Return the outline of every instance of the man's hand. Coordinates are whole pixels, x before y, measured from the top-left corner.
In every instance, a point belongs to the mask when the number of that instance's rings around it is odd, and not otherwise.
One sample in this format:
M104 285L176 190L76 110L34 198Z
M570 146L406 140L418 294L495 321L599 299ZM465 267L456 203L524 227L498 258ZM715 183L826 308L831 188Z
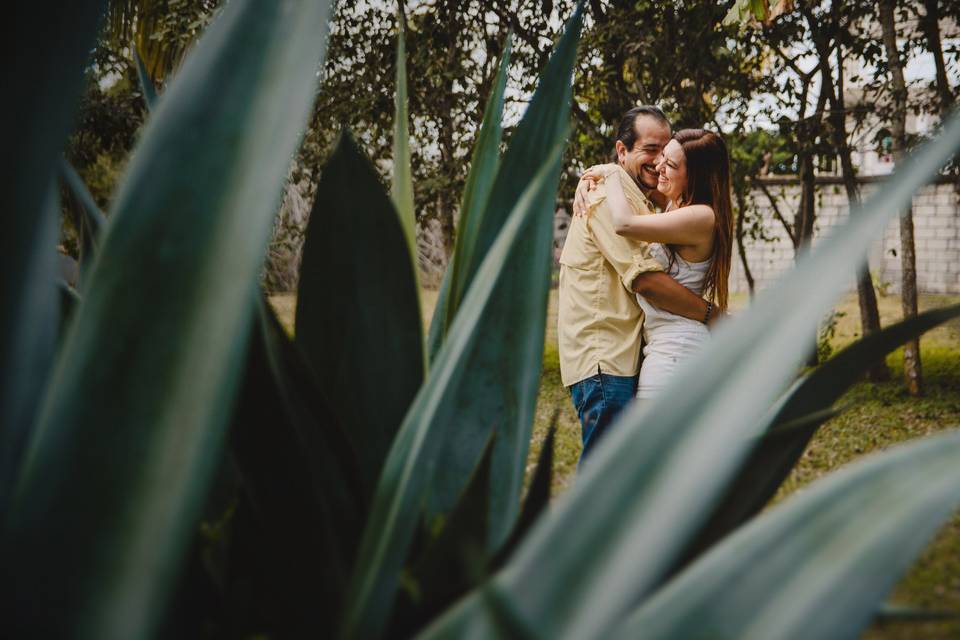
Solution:
M643 296L654 305L671 313L701 322L706 318L707 308L707 302L663 272L646 272L639 275L633 282L632 289ZM720 315L715 308L711 318L711 326L716 315L717 319Z

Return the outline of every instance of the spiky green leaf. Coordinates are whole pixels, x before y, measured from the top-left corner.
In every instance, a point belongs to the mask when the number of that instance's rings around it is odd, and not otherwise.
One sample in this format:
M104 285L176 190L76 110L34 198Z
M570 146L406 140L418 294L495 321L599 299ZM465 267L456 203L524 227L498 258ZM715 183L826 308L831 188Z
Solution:
M542 446L523 506L522 510L508 538L498 550L492 561L492 568L497 569L507 561L512 553L549 505L551 491L553 462L553 449L559 412L555 412L548 432Z
M499 69L493 84L493 89L487 101L483 117L471 159L470 169L464 189L456 235L455 249L443 279L429 330L428 341L428 354L431 360L436 357L455 314L455 308L448 304L450 283L459 280L459 273L466 268L463 256L472 255L487 202L496 176L499 163L502 132L501 121L512 46L512 35L508 35L501 57Z
M959 315L960 304L944 308L932 310L887 327L854 343L813 371L792 388L788 395L778 406L768 432L737 472L736 478L677 565L682 565L757 514L774 495L800 458L817 429L835 414L829 409L864 373L881 356L892 351L909 340ZM785 430L784 426L812 416L799 428Z
M506 540L519 510L519 501L532 426L542 360L543 327L546 321L544 302L548 293L542 279L551 257L540 257L546 245L532 244L530 256L512 266L502 293L504 304L490 311L502 315L498 324L482 337L487 352L474 365L480 376L474 375L470 401L462 407L456 428L445 442L426 506L428 519L450 511L460 495L491 428L499 430L493 457L493 476L499 480L492 488L489 551L495 550ZM486 209L477 223L475 239L469 229L458 260L463 260L462 281L452 281L447 310L455 320L463 293L475 282L477 267L497 237L507 216L539 168L552 161L558 143L564 140L568 124L573 72L583 19L583 6L578 5L540 78L538 88L512 138L486 202ZM554 203L544 202L535 242L551 244Z
M475 287L471 289L430 374L405 418L384 465L358 555L357 567L351 581L347 610L341 636L351 638L377 638L382 632L389 616L400 572L421 516L419 508L429 491L444 440L458 437L460 429L467 419L484 421L487 436L498 425L482 414L492 397L499 397L506 371L542 349L545 304L549 278L551 214L559 170L560 146L551 151L546 162L518 203L494 246L490 249ZM539 369L525 364L528 378L518 393L535 394ZM485 442L478 443L467 477L476 465ZM540 336L521 341L517 337L534 333L539 326ZM508 318L514 330L504 335L501 329ZM497 430L498 440L505 433Z
M110 224L48 394L17 493L7 543L17 550L10 570L17 576L14 609L35 635L110 638L148 637L156 627L179 569L222 446L242 368L254 301L254 289L289 164L304 129L314 96L329 7L327 2L232 0L195 47L147 125L114 202Z
M288 637L320 636L342 608L341 600L357 545L366 509L356 456L335 418L325 391L296 345L287 337L266 301L260 300L243 384L230 432L231 449L264 540L258 552L268 569L263 587L272 604L275 632Z
M457 270L456 280L451 283L451 293L447 311L449 324L455 316L489 248L494 242L510 211L543 162L543 155L568 126L569 110L572 94L572 76L583 18L584 7L581 1L577 6L540 77L534 94L511 138L509 146L502 159L489 193L478 205L485 205L470 229L465 230L465 240L459 248L460 254L457 259L463 266Z
M140 84L144 101L148 110L152 112L156 108L157 92L152 80L140 55L138 48L135 43L131 47L134 56L138 79Z
M423 340L415 274L407 252L402 227L372 165L346 131L322 173L306 233L297 300L295 339L312 365L338 419L359 455L366 495L372 492L398 428L423 380Z
M81 274L81 283L85 281L97 249L99 238L106 226L106 219L82 179L73 167L63 158L60 163L60 175L70 194L70 205L68 209L72 212L74 224L80 238L80 252L79 259Z
M444 610L456 599L478 584L484 575L477 575L473 563L478 556L482 557L486 542L491 460L494 434L492 432L483 454L456 508L444 522L440 533L429 541L410 567L403 582L408 587L401 591L396 614L390 625L391 635L408 637Z
M414 203L411 156L409 141L409 123L406 66L405 33L402 24L398 32L396 64L395 115L394 119L392 199L399 218L413 264L416 265L416 221Z
M608 638L722 638L778 640L816 638L857 638L872 618L883 599L960 501L960 433L952 432L905 444L854 464L823 479L759 517L716 546L653 597Z
M99 17L105 9L104 0L78 0L57 8L52 16L49 4L27 2L17 6L16 25L8 38L10 50L16 52L16 62L6 71L0 117L3 124L5 186L0 201L4 227L0 239L0 348L0 518L6 515L22 457L53 362L59 326L58 295L56 288L59 209L52 186L56 173L56 163L66 141L81 90L88 55L95 41Z

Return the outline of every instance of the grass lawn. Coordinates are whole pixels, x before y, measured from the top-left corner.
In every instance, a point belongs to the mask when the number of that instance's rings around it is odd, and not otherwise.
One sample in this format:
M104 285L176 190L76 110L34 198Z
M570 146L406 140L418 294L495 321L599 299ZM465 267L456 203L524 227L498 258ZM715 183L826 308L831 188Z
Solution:
M902 441L960 425L960 322L954 321L925 334L921 346L927 396L918 399L907 396L900 381L902 374L902 349L887 358L892 381L878 384L862 383L854 386L839 402L851 408L822 427L777 496L778 501L826 473L858 457ZM542 375L528 469L529 474L543 443L553 413L559 411L553 482L554 496L563 493L574 481L580 447L579 424L568 395L560 380L556 327L556 291L551 292ZM960 513L945 526L891 596L892 602L932 610L960 611ZM960 638L960 621L917 623L890 623L869 629L866 639ZM840 315L831 344L837 349L859 338L859 314L855 295L849 295L836 308ZM883 326L900 319L900 302L897 296L881 296L879 302ZM270 299L285 325L292 331L294 300L292 296L277 296ZM960 298L945 296L921 296L921 310L959 302ZM422 296L425 326L429 321L437 293L425 289ZM747 306L746 296L739 296L731 303L734 310Z

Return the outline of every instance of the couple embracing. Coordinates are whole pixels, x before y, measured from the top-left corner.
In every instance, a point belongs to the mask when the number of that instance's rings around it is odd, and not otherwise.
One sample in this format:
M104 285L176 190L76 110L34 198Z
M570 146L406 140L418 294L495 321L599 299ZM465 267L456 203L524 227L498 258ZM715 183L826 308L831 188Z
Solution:
M621 410L635 399L642 403L658 396L680 363L709 341L708 325L726 313L733 230L728 152L722 137L704 129L683 129L671 135L671 125L660 109L649 105L629 109L620 122L610 163L589 169L578 186L573 217L560 259L558 336L562 381L569 390L581 423L584 461Z

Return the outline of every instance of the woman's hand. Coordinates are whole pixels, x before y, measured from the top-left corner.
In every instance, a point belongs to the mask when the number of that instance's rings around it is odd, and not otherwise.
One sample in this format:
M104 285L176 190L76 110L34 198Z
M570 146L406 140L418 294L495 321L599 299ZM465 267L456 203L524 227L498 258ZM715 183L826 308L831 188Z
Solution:
M714 331L718 325L724 324L729 320L730 316L729 312L722 311L717 308L714 308L711 314L709 321L707 322L707 326L710 331Z
M593 167L589 167L581 177L578 183L573 204L573 216L586 216L588 211L587 200L587 193L596 189L599 183L604 181L603 175Z

